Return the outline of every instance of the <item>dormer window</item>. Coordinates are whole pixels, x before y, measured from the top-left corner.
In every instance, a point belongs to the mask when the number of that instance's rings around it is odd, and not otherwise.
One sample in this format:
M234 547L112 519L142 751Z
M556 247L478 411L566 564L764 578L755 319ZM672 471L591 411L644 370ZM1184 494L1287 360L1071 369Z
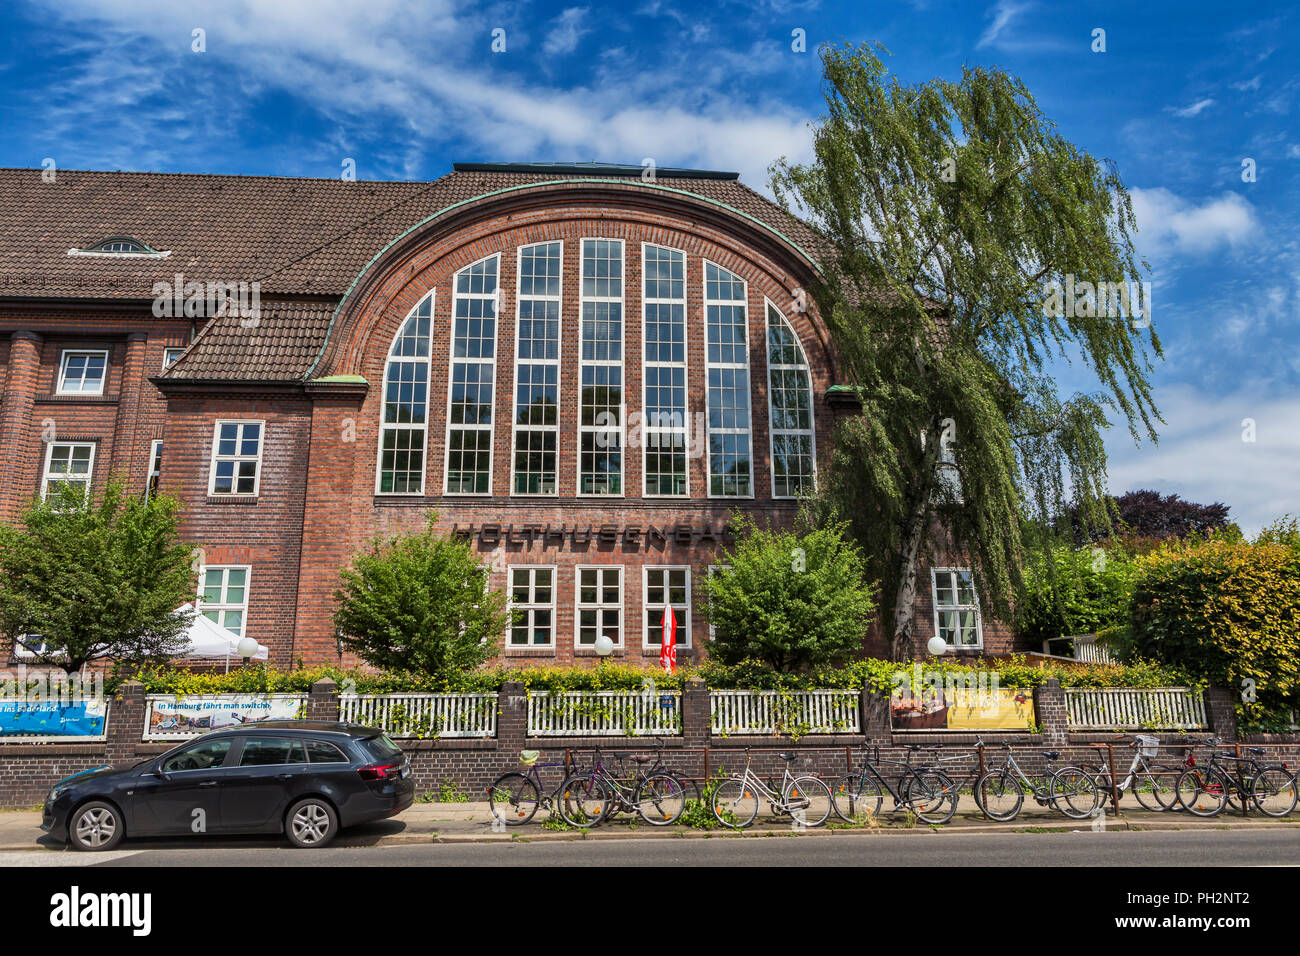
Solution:
M68 251L70 256L128 257L138 257L161 258L170 255L170 251L160 251L137 239L124 236L118 236L105 239L84 249L75 248Z

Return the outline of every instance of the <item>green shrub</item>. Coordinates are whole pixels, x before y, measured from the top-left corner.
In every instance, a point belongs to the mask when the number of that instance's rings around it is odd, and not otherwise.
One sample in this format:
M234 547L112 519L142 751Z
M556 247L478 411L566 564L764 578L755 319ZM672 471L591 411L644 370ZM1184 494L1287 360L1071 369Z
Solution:
M1025 596L1016 607L1015 626L1021 636L1037 642L1068 635L1103 632L1126 623L1129 616L1133 584L1136 572L1134 562L1122 547L1068 548L1055 548L1025 568Z

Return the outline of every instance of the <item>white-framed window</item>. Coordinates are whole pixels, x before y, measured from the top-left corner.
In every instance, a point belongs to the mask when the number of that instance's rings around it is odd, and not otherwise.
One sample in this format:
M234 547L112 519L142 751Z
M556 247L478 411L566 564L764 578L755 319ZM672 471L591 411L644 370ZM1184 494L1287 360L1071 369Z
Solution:
M162 459L163 441L159 439L151 441L149 463L149 469L146 490L146 501L156 495L160 478Z
M552 566L509 566L509 608L519 615L509 632L507 648L518 648L554 647L555 637L556 568Z
M78 488L84 496L88 496L92 479L95 450L95 444L91 442L48 442L42 484L42 499L48 498L52 491L57 495L62 487Z
M449 406L446 449L445 492L452 495L487 495L491 493L493 454L494 375L496 350L500 254L493 254L462 269L454 277Z
M686 566L644 566L643 571L643 647L660 647L663 641L663 620L667 607L673 607L677 625L676 647L691 647L691 569Z
M643 381L643 426L642 430L644 495L648 497L688 497L687 436L686 271L685 254L675 249L642 243L643 295L642 336L644 344Z
M708 565L706 574L711 580L715 575L731 569L731 565ZM716 629L711 617L708 626L708 632L709 640L712 641L716 638Z
M575 570L576 609L575 620L575 642L577 647L593 647L597 637L603 634L611 640L615 647L623 647L623 567L616 565L578 566Z
M707 391L709 497L753 498L747 301L747 285L742 279L717 265L704 260L704 284Z
M211 621L239 636L243 637L249 600L249 591L251 580L251 568L247 566L210 566L200 569L198 610Z
M625 409L623 354L624 340L623 303L624 245L622 239L582 239L582 285L580 299L580 394L578 495L623 496L623 461Z
M21 660L34 660L41 657L49 658L53 656L62 655L64 649L39 635L21 635L15 639L13 649L13 658Z
M265 423L259 420L219 420L215 422L208 494L214 496L257 496L260 485L260 464L264 445Z
M931 568L933 602L935 618L935 634L945 641L947 645L957 648L977 648L982 646L982 630L980 610L972 572L966 568Z
M163 360L162 367L164 371L171 366L184 352L186 347L166 347L163 351Z
M791 325L773 303L765 300L767 316L767 351L772 495L776 498L792 498L812 494L815 489L815 441L810 370L805 353Z
M423 494L427 443L432 324L436 290L430 290L408 314L390 346L385 368L376 479L376 495L418 495Z
M103 393L107 374L108 350L77 350L67 349L62 352L57 393L68 395L99 395Z
M519 247L518 253L518 291L516 299L515 393L513 416L513 452L512 495L558 495L559 400L563 242L554 241Z

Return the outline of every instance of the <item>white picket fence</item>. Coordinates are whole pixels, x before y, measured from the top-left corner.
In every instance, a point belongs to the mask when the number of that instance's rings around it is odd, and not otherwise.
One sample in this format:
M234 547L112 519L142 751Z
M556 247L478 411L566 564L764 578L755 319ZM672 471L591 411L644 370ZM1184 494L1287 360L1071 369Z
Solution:
M629 736L648 735L681 736L681 694L676 691L574 691L570 692L530 692L528 698L528 736ZM671 707L664 707L665 698L671 701Z
M819 689L798 691L714 690L710 692L711 720L712 733L716 735L755 734L764 735L783 733L801 736L819 733L859 733L861 728L859 703L860 695L856 690Z
M498 696L495 692L484 693L407 693L376 695L342 694L339 699L340 720L378 728L395 737L487 738L496 737Z
M1137 730L1141 729L1196 730L1208 728L1203 696L1185 686L1147 689L1121 688L1068 688L1066 692L1068 723L1073 730Z

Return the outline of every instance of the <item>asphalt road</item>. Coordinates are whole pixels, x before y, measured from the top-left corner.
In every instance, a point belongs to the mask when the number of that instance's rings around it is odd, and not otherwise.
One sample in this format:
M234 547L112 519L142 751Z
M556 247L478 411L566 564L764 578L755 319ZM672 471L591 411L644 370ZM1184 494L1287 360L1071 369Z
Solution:
M51 866L141 867L166 866L425 866L448 867L495 866L893 866L1174 866L1178 867L1293 866L1300 863L1300 829L1282 828L1269 831L1115 831L1105 832L958 834L953 833L857 834L839 833L823 836L756 838L590 840L500 844L421 844L300 851L270 841L266 847L228 846L212 843L203 846L131 849L130 845L106 854L38 851L0 852L0 867Z

